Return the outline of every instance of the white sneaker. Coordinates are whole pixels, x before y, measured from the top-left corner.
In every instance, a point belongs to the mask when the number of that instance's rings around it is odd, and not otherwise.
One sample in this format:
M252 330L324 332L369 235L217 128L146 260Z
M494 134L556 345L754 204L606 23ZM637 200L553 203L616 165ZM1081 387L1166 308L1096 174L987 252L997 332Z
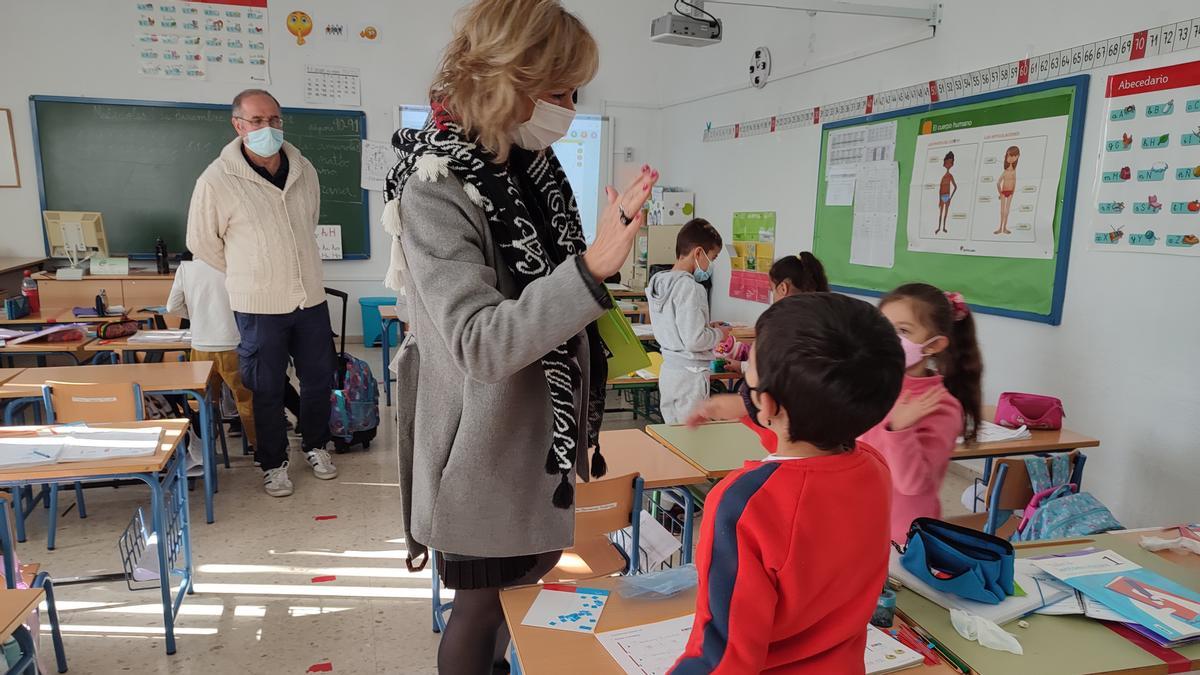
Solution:
M267 494L274 497L285 497L293 494L293 485L288 476L288 468L289 464L286 460L280 467L264 471L264 488Z
M318 479L327 480L338 477L338 470L332 462L329 452L320 448L311 450L305 452L306 459L313 470L315 475Z

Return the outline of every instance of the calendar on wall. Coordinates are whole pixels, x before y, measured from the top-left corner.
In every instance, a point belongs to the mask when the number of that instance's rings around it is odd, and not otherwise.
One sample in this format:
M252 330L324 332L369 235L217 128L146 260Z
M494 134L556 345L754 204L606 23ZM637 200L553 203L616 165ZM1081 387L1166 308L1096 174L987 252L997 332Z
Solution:
M360 71L356 68L347 67L306 65L304 98L307 103L357 106L361 105L360 80Z

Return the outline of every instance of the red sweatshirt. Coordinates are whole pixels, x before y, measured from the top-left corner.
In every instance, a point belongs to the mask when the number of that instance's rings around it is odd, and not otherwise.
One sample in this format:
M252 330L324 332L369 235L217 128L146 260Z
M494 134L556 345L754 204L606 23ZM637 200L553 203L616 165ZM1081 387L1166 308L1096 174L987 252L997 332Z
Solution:
M906 396L919 397L934 387L943 391L938 407L912 426L899 431L889 430L890 416L860 438L878 450L888 462L892 478L891 538L903 545L912 521L919 517L941 518L939 492L952 454L963 429L963 410L961 404L944 388L942 376L914 377L905 375L900 397L901 401Z
M695 623L685 651L670 672L679 675L706 673L737 675L763 672L777 675L798 673L829 674L863 673L866 627L886 579L888 559L887 519L890 481L885 461L872 449L861 442L852 452L809 458L750 461L719 483L708 496L697 553L699 582Z

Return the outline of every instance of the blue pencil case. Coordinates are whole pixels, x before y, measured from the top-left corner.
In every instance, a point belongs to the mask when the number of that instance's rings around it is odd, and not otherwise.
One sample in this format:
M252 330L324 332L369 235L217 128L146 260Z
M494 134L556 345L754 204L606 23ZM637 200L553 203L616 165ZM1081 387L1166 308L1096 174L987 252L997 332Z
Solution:
M989 604L998 604L1014 592L1014 551L1010 542L985 533L929 518L918 518L912 522L900 560L903 567L936 590L951 593L967 599Z

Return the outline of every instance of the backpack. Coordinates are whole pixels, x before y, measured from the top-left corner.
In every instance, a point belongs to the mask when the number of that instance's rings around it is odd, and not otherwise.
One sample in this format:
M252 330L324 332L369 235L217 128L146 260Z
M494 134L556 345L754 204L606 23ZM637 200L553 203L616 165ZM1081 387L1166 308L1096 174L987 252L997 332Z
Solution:
M1058 453L1049 458L1051 467L1048 471L1046 459L1039 457L1028 457L1024 460L1035 494L1026 508L1020 524L1012 539L1016 541L1027 541L1064 538L1096 534L1123 528L1110 511L1099 500L1089 493L1079 492L1076 484L1070 482L1070 464L1068 454Z
M369 363L343 352L339 357L338 387L331 392L331 406L330 427L337 451L344 452L350 445L361 444L366 449L374 438L379 424L379 401L378 382L373 376Z

